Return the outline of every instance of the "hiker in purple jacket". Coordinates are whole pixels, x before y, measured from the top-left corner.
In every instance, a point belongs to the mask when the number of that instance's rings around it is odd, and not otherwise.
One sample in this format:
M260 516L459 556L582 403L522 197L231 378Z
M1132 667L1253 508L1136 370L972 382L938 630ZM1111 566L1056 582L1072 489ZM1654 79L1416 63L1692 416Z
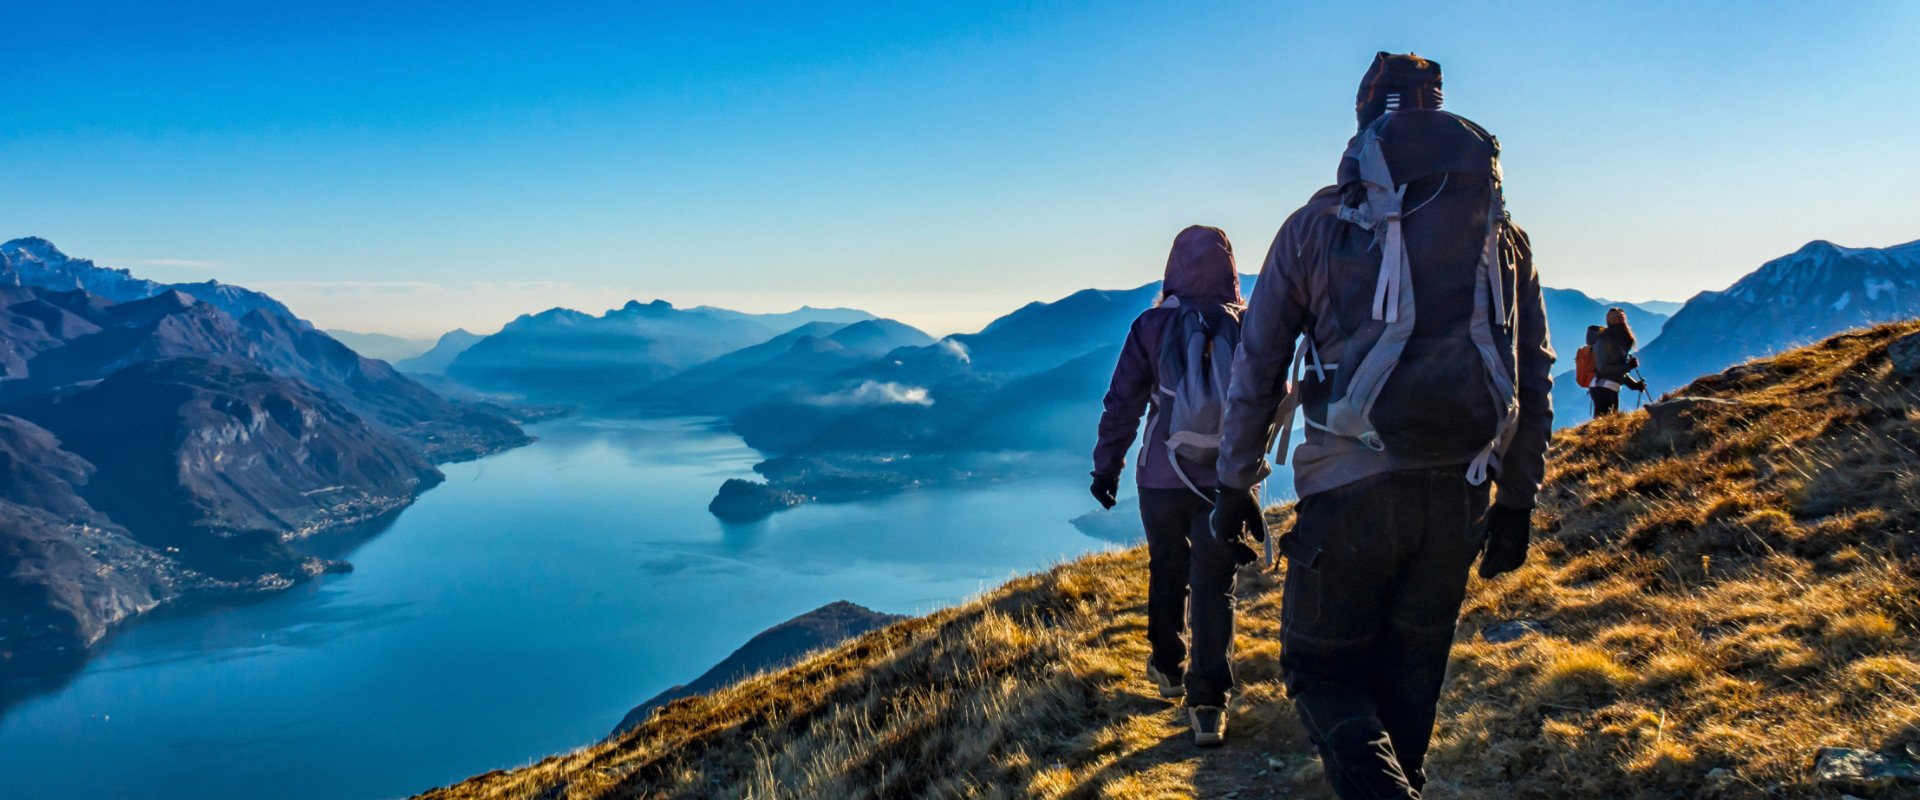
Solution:
M1184 697L1197 745L1213 746L1223 741L1226 702L1235 684L1228 658L1233 632L1233 584L1236 567L1254 556L1246 546L1219 544L1210 533L1209 519L1216 482L1214 464L1170 457L1167 445L1168 409L1160 373L1164 343L1184 308L1224 309L1235 316L1243 305L1233 252L1225 233L1215 227L1191 226L1176 236L1166 267L1160 299L1133 322L1114 373L1099 426L1091 492L1106 509L1115 505L1120 476L1143 412L1152 407L1135 475L1149 552L1148 637L1152 652L1145 670L1163 698ZM1191 590L1192 653L1182 641Z

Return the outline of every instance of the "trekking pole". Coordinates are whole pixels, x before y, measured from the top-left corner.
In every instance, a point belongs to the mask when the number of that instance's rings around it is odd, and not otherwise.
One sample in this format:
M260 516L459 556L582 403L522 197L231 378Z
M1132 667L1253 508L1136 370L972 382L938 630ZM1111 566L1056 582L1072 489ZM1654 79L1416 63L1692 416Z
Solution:
M1636 366L1632 373L1633 377L1641 384L1641 388L1637 391L1639 396L1636 401L1636 410L1644 406L1652 404L1652 394L1650 385Z

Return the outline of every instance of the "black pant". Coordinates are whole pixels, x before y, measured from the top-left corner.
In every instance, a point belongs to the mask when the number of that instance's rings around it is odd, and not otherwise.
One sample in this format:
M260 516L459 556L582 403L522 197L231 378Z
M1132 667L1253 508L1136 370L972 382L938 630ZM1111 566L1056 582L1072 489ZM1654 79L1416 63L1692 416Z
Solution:
M1197 706L1224 706L1235 684L1229 659L1234 627L1234 585L1237 567L1252 553L1242 545L1224 545L1213 540L1209 518L1212 504L1188 489L1140 489L1140 507L1147 538L1149 555L1148 637L1155 667L1168 676L1178 678L1188 654L1181 632L1188 627L1189 605L1192 635L1191 663L1185 671L1186 704Z
M1280 542L1288 561L1282 612L1282 669L1288 691L1340 798L1418 798L1425 779L1423 768L1469 568L1482 546L1490 488L1467 484L1464 466L1387 473L1307 497L1299 503L1296 527Z
M1588 389L1593 403L1593 416L1596 418L1619 411L1619 394L1617 390L1595 386Z

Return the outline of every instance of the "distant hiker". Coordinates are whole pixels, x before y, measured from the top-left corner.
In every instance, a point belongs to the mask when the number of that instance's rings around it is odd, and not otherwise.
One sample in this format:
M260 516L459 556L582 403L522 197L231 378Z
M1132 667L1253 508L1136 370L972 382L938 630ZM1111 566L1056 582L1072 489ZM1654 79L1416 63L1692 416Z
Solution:
M1307 429L1294 461L1298 521L1278 543L1287 560L1281 625L1283 678L1335 791L1343 798L1418 798L1425 781L1423 767L1469 568L1478 554L1485 578L1515 569L1525 560L1535 495L1543 476L1551 416L1551 351L1540 287L1526 235L1504 213L1496 140L1476 124L1441 110L1441 67L1427 58L1381 52L1363 78L1356 105L1360 129L1340 163L1338 185L1324 188L1286 221L1272 245L1242 323L1218 467L1221 490L1213 522L1219 539L1264 538L1265 526L1253 488L1271 471L1264 450L1275 443L1284 462L1294 411L1304 407Z
M1228 654L1233 635L1234 570L1255 556L1244 544L1219 542L1212 536L1209 520L1216 484L1215 470L1223 408L1243 303L1231 244L1220 229L1193 225L1177 235L1168 259L1159 301L1133 321L1107 394L1094 459L1092 494L1104 508L1115 506L1120 475L1143 411L1152 406L1135 475L1149 551L1148 636L1152 651L1145 672L1163 698L1184 697L1196 744L1209 747L1223 741L1226 702L1235 685ZM1182 640L1190 605L1192 646L1190 654Z
M1638 358L1631 353L1637 341L1627 322L1625 312L1619 308L1610 308L1606 315L1606 327L1589 326L1586 349L1590 352L1592 379L1581 383L1588 388L1593 405L1593 416L1597 417L1616 412L1619 407L1619 393L1622 387L1644 392L1647 385L1632 374L1639 366ZM1582 361L1588 357L1582 353Z

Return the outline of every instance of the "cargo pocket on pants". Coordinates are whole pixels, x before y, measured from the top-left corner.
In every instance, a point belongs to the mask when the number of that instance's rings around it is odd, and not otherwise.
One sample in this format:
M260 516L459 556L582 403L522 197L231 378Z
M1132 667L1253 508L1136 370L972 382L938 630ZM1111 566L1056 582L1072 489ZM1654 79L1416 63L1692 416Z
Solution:
M1289 628L1296 625L1311 625L1319 621L1323 610L1323 587L1318 563L1323 550L1304 538L1300 520L1305 516L1304 508L1296 517L1295 526L1279 540L1279 548L1286 559L1287 568L1283 592L1282 618L1283 626Z

